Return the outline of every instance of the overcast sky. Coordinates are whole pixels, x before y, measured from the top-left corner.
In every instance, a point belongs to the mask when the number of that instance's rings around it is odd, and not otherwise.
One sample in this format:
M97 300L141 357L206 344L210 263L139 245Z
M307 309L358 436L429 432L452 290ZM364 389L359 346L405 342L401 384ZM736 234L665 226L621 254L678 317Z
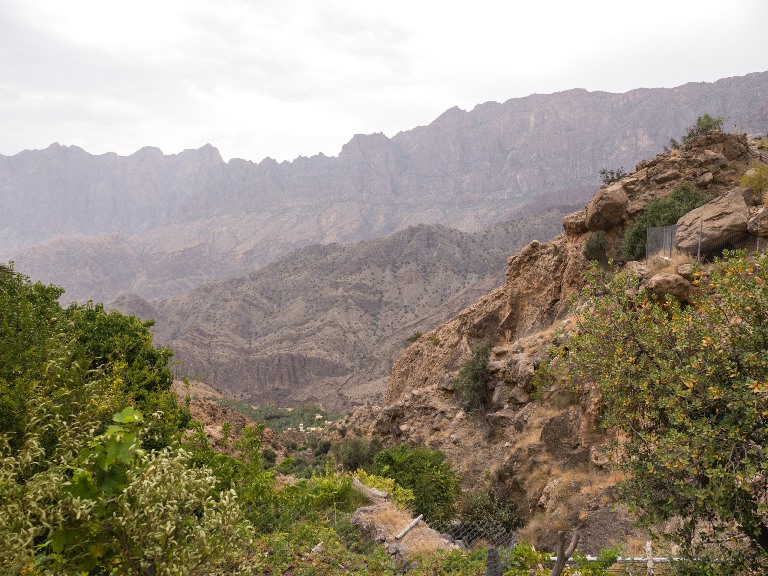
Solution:
M668 87L768 70L768 49L765 37L768 9L766 0L627 1L551 0L527 1L309 0L0 0L0 154L11 155L25 149L43 149L53 142L77 145L92 153L115 152L126 155L150 144L169 154L211 143L227 158L291 160L300 155L335 155L355 133L383 132L388 135L429 123L452 105L471 110L476 104L575 88L621 92L640 87Z

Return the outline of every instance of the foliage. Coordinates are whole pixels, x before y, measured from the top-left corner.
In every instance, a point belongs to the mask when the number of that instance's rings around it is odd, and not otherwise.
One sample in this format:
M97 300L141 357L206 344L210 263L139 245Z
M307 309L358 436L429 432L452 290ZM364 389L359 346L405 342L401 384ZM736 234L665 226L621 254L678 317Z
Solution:
M647 238L647 230L653 227L668 226L676 223L680 217L711 200L712 196L694 189L689 183L685 182L676 187L667 197L654 199L647 203L645 212L637 218L627 230L621 244L621 252L627 260L635 260L644 257Z
M400 572L394 561L381 546L374 546L359 537L355 528L342 518L335 515L331 518L287 524L283 530L266 533L258 536L255 542L255 553L252 560L254 572L260 574L290 574L296 576L316 576L317 574L367 576L372 574L384 576L394 576Z
M326 420L334 420L338 418L338 414L325 410L319 406L310 403L301 405L294 408L283 408L272 405L266 405L258 407L254 407L234 399L228 398L222 398L217 401L222 406L234 409L244 415L258 423L262 423L268 428L277 432L284 431L289 428L298 429L301 423L306 427L314 426L315 421L323 425Z
M488 392L487 387L490 375L488 368L488 360L491 348L490 342L482 339L473 346L469 357L462 365L454 382L455 389L459 395L463 409L469 414L477 414L486 408Z
M551 555L546 552L540 552L527 543L521 543L513 548L507 562L507 567L504 572L504 576L528 576L535 573L538 576L542 576L549 573L549 569L548 565L551 560Z
M411 446L401 445L383 450L375 456L372 471L376 475L393 479L401 486L412 491L415 498L413 509L415 514L423 514L427 522L435 525L450 520L454 514L454 505L460 493L460 479L453 470L442 452L422 446Z
M627 173L625 172L623 167L617 169L613 169L601 168L600 173L601 179L603 184L610 184L614 182L618 181L627 176Z
M571 559L575 567L575 572L582 576L604 576L608 573L608 569L618 560L620 549L616 547L602 550L595 560L588 560L587 557L578 550L575 551Z
M406 338L407 343L413 343L417 341L423 334L423 333L419 331L415 331Z
M359 469L354 472L353 476L357 478L365 486L388 493L392 502L397 506L404 510L412 510L415 498L412 490L401 487L396 481L391 478L385 478L369 474L365 470Z
M29 408L30 418L21 450L12 455L6 442L3 446L0 473L0 499L3 509L0 519L0 568L7 574L48 571L58 574L111 571L123 574L208 574L217 566L234 570L250 537L250 526L244 521L234 491L216 492L211 472L188 467L189 454L174 447L148 453L140 448L142 414L130 407L113 416L113 422L102 435L93 436L96 417L83 409L70 421L52 419L55 403L34 394L30 399L38 408ZM61 439L57 451L46 458L39 439L53 429ZM94 392L94 381L86 384Z
M466 552L458 550L445 551L441 550L428 554L424 554L418 563L416 570L407 572L410 576L441 576L447 574L462 576L484 576L486 572L486 564L487 550L482 547Z
M683 145L688 143L697 136L705 134L712 131L721 131L724 120L723 116L713 117L706 112L704 115L697 118L696 124L688 128L687 132L682 138L682 144L673 138L670 141L669 148L678 149Z
M693 282L699 287L695 300L687 307L670 298L663 302L637 289L638 279L624 273L608 280L595 269L587 295L591 306L579 316L579 332L570 342L562 365L577 387L598 393L604 407L602 425L621 429L626 436L618 452L618 464L630 479L623 483L623 496L636 506L646 527L677 517L681 518L671 536L688 556L701 557L713 546L726 557L764 568L768 563L768 527L766 523L768 474L768 256L762 255L755 260L733 254Z
M65 311L77 343L79 362L90 371L97 370L107 367L121 384L121 390L114 391L120 394L122 405L133 404L145 413L163 412L164 418L154 423L155 428L146 432L146 443L149 448L165 447L175 440L179 431L187 427L190 417L188 410L180 406L171 390L173 378L169 365L173 353L171 349L153 346L151 328L153 321L144 321L134 316L127 316L115 310L107 311L102 304L89 302L83 305L73 303Z
M589 235L584 245L584 256L590 261L595 260L601 262L606 262L606 248L607 240L606 231L600 230Z
M338 463L347 471L353 471L368 468L372 463L375 456L384 448L381 442L378 438L372 437L368 438L360 437L348 437L336 445L332 449Z
M766 163L755 160L750 163L750 168L751 174L742 176L739 182L741 186L750 188L757 199L763 198L768 191L768 163Z
M10 267L0 266L0 429L8 434L11 447L18 448L28 419L27 398L35 384L45 382L52 394L62 397L55 405L55 412L67 420L73 415L72 408L81 404L63 398L82 394L77 390L87 381L103 378L110 383L100 399L101 429L108 424L110 415L122 406L133 405L146 414L162 412L165 417L149 422L153 427L144 438L147 448L158 448L171 443L188 424L189 414L186 408L179 406L170 388L173 378L168 365L171 355L170 349L153 347L149 323L114 311L107 313L101 305L72 305L65 310L57 302L63 291L57 287L34 283ZM42 440L49 450L57 440L49 434Z
M507 545L514 530L522 525L522 520L518 508L512 500L504 496L497 487L487 484L461 494L458 504L458 516L462 524L462 532L466 532L473 540L482 539L497 545Z

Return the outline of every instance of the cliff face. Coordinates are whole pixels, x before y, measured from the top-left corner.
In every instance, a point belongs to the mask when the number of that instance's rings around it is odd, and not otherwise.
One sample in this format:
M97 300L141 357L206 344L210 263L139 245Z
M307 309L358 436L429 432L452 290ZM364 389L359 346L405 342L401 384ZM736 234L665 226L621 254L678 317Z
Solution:
M472 485L488 474L516 500L529 521L527 537L545 545L556 527L581 525L586 535L583 546L592 551L632 536L631 523L625 513L609 511L605 506L614 500L613 484L617 480L606 470L605 433L595 429L595 409L589 398L578 398L560 389L544 395L534 384L547 356L547 347L571 328L568 316L569 300L583 289L588 262L584 254L584 243L596 230L606 231L608 254L622 264L617 247L624 230L653 198L666 196L683 181L721 198L744 195L731 191L755 154L744 136L713 133L694 139L685 149L657 156L638 165L636 171L615 183L602 187L584 209L564 218L565 233L546 243L532 242L508 261L505 284L484 297L406 349L395 362L382 408L357 408L347 423L354 433L377 435L389 442L414 442L442 449ZM453 381L475 343L485 339L493 345L489 361L491 377L487 392L487 413L468 417L460 407ZM682 271L653 275L646 266L633 264L650 289L669 290L671 278L685 283ZM550 526L549 532L541 527L541 517Z
M449 110L430 124L388 138L380 134L354 136L337 157L316 156L280 163L267 159L257 164L242 160L223 161L211 145L169 156L147 147L126 158L111 154L93 156L75 147L56 146L0 158L0 259L15 258L19 270L42 280L63 284L70 297L110 300L120 292L133 292L145 297L165 297L182 292L206 279L237 276L264 265L291 250L314 243L348 242L380 237L412 225L435 223L472 231L528 210L586 201L602 167L631 166L681 132L703 112L724 115L742 131L761 132L768 123L768 72L710 83L689 84L673 89L639 89L621 95L577 90L482 104L471 111ZM100 271L98 277L80 274L79 247L90 256L86 267ZM115 242L93 236L118 235L122 252L115 252Z

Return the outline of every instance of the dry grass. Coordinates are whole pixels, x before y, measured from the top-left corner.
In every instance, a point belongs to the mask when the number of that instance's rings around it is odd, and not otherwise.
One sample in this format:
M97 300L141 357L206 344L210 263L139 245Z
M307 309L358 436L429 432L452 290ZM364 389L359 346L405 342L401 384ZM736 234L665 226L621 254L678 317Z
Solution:
M696 262L695 258L689 254L681 252L675 252L671 257L658 255L652 256L649 260L650 268L653 273L668 272L675 272L679 266L687 264L695 264Z

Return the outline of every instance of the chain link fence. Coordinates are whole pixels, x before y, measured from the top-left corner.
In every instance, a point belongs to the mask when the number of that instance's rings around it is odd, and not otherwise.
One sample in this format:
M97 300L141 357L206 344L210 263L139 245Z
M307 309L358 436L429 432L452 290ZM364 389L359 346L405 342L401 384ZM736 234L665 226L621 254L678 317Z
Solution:
M703 231L699 229L698 240L692 248L681 248L678 244L676 225L662 227L655 227L647 229L646 250L646 260L661 256L671 258L677 255L684 255L700 261L706 261L716 257L721 257L724 250L743 250L749 253L756 253L768 249L768 238L763 238L746 233L733 233L720 236L716 242L702 242L704 235Z

